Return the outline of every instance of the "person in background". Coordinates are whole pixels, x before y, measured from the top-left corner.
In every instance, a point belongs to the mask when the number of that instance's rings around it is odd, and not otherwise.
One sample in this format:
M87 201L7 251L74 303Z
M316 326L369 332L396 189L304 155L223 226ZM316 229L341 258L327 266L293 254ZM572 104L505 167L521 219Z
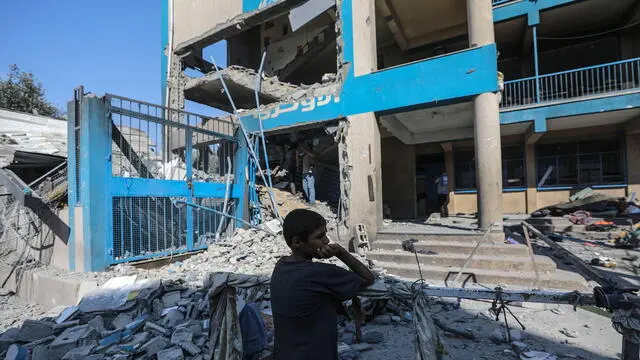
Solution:
M439 177L435 181L437 188L438 198L440 209L440 214L442 218L448 217L449 190L448 182L448 178L447 173L443 171Z
M283 236L291 251L291 255L281 258L274 267L270 285L275 334L273 360L338 360L337 341L337 320L338 308L343 302L354 298L360 289L374 283L374 277L370 270L340 245L331 243L327 237L326 220L316 212L305 209L292 210L285 218L283 225ZM326 259L336 257L344 263L351 271L342 268L335 265L313 261L313 259Z
M314 166L310 165L307 171L303 176L303 189L308 201L311 206L315 205L315 177Z

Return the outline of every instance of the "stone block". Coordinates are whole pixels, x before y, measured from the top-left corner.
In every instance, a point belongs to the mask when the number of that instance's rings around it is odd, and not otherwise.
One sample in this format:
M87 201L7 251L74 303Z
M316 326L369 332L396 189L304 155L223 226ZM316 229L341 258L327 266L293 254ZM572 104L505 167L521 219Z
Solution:
M28 349L33 349L38 346L43 345L45 345L55 340L56 338L54 335L44 338L25 344L24 347Z
M160 360L182 360L184 359L184 355L181 348L177 347L172 348L161 351L157 353L157 359Z
M201 353L201 348L191 342L182 342L176 345L178 345L178 346L191 355L196 355L200 353Z
M181 299L181 296L180 291L173 291L165 294L162 298L163 308L168 308L173 307L177 305L177 301Z
M10 346L17 341L17 337L20 330L21 329L15 328L9 328L1 335L0 336L0 353L7 351Z
M22 342L30 342L44 338L49 336L54 335L53 328L55 323L41 321L31 320L26 320L17 335L17 341Z
M104 320L102 316L98 315L88 322L88 325L98 332L101 332L106 330L105 326L103 325L105 324Z
M67 329L60 335L56 339L56 340L49 345L49 350L51 359L59 359L72 349L77 347L88 346L94 343L99 337L99 333L87 324Z
M149 356L156 354L165 348L170 344L167 339L161 336L156 336L144 344L142 346L140 350Z
M152 322L147 322L144 326L144 330L160 336L167 337L171 335L170 331L167 329Z
M178 345L183 342L192 342L194 334L186 328L177 328L173 333L171 339L171 343L175 345Z
M167 312L167 314L163 317L163 321L162 323L164 327L172 329L185 322L184 314L177 308L176 308Z
M90 355L93 350L95 349L95 345L88 345L90 346L86 346L75 348L69 351L64 355L62 359L65 360L83 360L86 356Z
M48 360L49 358L49 354L48 347L44 345L38 345L31 350L30 360Z
M125 313L121 313L112 321L111 326L112 324L112 329L122 329L133 321L132 317Z

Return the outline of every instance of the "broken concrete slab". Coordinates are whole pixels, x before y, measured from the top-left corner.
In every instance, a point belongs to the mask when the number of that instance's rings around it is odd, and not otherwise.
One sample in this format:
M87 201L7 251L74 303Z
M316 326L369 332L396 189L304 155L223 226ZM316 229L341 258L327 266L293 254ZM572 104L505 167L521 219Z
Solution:
M209 73L202 77L189 79L186 83L184 93L186 99L194 101L214 107L218 108L225 111L232 112L233 110L225 93L223 84L220 78L221 75L229 91L232 95L237 109L252 109L256 107L255 96L254 90L258 75L256 71L238 66L230 66L230 67L214 72ZM264 105L276 102L284 99L290 94L300 89L299 87L292 84L281 82L276 77L270 78L263 79L259 95L260 103Z
M81 360L85 358L86 356L90 355L93 350L95 349L95 345L88 345L90 346L85 346L76 348L71 350L64 355L62 359L65 360Z
M14 344L9 347L5 359L8 360L26 360L28 357L28 350L20 345Z
M171 334L169 330L152 322L147 322L144 327L144 330L160 336L168 337Z
M2 353L7 350L11 345L17 341L17 337L19 332L20 332L20 329L16 328L8 328L0 337L0 353Z
M88 346L95 344L99 337L99 333L90 326L88 325L80 325L66 330L51 343L48 348L52 359L59 359L72 349L77 347Z
M166 347L169 343L167 339L161 336L156 336L141 346L141 351L145 352L149 356L155 355Z
M176 306L177 305L177 301L181 299L181 295L179 291L173 291L165 294L162 298L162 303L164 308L171 308Z
M54 334L53 327L54 327L54 323L42 321L30 320L26 320L17 335L16 340L20 342L29 342L41 339L50 336Z

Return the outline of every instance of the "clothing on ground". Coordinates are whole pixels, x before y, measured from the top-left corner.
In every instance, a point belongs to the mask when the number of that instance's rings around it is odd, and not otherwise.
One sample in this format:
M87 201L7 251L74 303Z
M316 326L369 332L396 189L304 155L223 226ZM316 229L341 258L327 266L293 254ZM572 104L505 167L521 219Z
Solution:
M341 302L354 298L361 286L363 280L355 273L333 265L308 261L299 261L283 258L278 261L274 269L271 280L271 297L275 331L274 352L274 360L337 360L337 310Z

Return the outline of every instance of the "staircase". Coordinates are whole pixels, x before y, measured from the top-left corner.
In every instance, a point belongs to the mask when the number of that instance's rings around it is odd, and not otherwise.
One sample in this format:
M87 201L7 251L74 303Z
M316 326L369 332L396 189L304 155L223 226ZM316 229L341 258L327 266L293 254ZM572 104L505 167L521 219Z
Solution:
M420 273L414 253L402 250L402 241L409 239L418 240L413 244L418 254L422 276L429 282L439 286L449 276L450 282L454 279L483 235L476 233L455 234L407 233L385 231L377 233L377 239L373 244L373 250L366 255L389 273L410 280L420 279ZM582 290L586 288L586 281L578 274L557 269L554 261L547 256L535 255L536 264L540 275L540 283L536 285L536 279L533 265L526 245L495 244L487 239L479 248L464 272L475 274L478 283L487 286L501 286L509 288L537 288L571 290ZM466 276L461 276L460 280L464 280Z

